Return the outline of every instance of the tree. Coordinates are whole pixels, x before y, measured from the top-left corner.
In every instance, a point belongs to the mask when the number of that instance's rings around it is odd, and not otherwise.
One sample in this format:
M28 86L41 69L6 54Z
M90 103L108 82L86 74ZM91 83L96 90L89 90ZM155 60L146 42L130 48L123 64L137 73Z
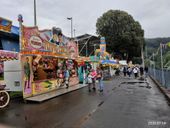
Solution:
M144 30L142 30L140 23L134 20L133 17L126 12L118 10L109 10L100 17L97 19L96 28L97 33L99 36L103 36L106 38L107 46L107 51L111 53L113 52L120 53L122 57L128 59L132 59L134 56L139 57L141 54L141 46L144 46Z

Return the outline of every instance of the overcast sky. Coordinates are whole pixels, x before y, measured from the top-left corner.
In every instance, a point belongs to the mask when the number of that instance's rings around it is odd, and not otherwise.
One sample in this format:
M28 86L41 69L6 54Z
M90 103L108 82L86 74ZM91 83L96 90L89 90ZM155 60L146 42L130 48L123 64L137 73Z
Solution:
M95 28L96 21L103 13L111 9L116 10L123 10L127 12L134 17L135 20L139 21L145 31L145 37L149 38L156 37L170 37L170 0L37 0L37 23L40 29L45 29L45 28L49 29L53 27L53 26L60 27L66 36L70 36L70 21L66 17L73 17L73 26L76 31L75 32L76 36L87 33L95 35L96 31L96 26ZM18 14L22 14L24 19L24 25L29 26L34 26L33 3L34 0L0 0L0 17L3 17L12 20L14 25L18 25L17 18Z

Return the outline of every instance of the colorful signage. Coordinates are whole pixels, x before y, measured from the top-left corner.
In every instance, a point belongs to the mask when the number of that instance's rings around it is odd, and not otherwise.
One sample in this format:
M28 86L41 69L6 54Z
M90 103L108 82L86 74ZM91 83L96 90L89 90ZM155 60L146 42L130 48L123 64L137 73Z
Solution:
M9 32L11 31L12 23L12 21L5 19L0 17L0 31Z
M101 56L103 56L103 55L106 50L106 44L105 39L106 38L102 37L100 39L100 48Z
M37 27L27 27L23 26L22 29L22 37L21 48L21 52L24 53L28 51L44 52L44 50L47 54L55 56L63 56L72 59L74 59L78 57L78 50L77 46L75 42L68 39L62 34L60 29L58 28L53 28L53 30L51 31L49 30L39 31Z
M32 47L34 49L41 49L43 45L43 43L41 39L37 36L32 36L31 38L30 36L30 40L29 44L30 42L30 47Z

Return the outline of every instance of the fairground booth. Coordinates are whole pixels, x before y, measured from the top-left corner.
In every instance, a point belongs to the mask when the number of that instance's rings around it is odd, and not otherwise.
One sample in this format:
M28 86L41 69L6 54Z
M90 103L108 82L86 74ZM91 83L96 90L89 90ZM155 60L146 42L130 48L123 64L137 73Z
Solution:
M83 56L79 56L77 59L78 65L78 70L79 82L82 83L84 82L85 76L86 75L85 72L88 67L91 66L90 62L90 58L88 57Z
M101 37L100 42L100 49L96 49L95 54L98 58L99 56L99 61L100 59L99 63L102 67L104 71L104 78L108 78L112 76L113 75L114 75L115 70L114 70L117 66L118 68L118 64L116 60L112 60L110 55L107 51L106 53L106 45L105 38L103 37Z
M70 73L70 79L69 86L73 86L79 83L78 74L78 63L75 61L78 57L78 51L76 43L72 40L68 39L67 37L63 35L62 30L59 28L53 27L52 29L40 31L37 27L29 27L22 25L22 17L20 16L19 18L21 30L20 41L20 56L22 71L22 76L23 96L24 98L31 97L36 95L45 93L53 90L58 89L61 87L64 80L64 72L67 68L68 69Z

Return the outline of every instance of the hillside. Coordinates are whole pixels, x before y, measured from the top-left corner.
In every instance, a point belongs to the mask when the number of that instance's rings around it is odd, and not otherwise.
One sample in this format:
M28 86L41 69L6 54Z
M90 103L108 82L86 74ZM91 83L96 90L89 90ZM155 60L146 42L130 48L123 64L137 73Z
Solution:
M145 43L146 49L144 50L147 50L147 54L148 56L152 55L153 52L157 52L156 51L160 45L160 43L166 44L164 43L170 42L170 37L166 37L168 38L147 38L145 39Z
M170 42L170 37L167 38L159 38L145 39L145 60L148 59L148 61L152 60L154 59L149 57L151 57L153 53L156 53L160 45L160 43L166 44L164 43ZM169 69L170 65L170 48L167 47L166 49L163 49L163 59L164 67L168 67ZM156 60L156 68L160 68L161 67L161 63L160 52L159 50L158 54L155 55L154 60L155 62Z

